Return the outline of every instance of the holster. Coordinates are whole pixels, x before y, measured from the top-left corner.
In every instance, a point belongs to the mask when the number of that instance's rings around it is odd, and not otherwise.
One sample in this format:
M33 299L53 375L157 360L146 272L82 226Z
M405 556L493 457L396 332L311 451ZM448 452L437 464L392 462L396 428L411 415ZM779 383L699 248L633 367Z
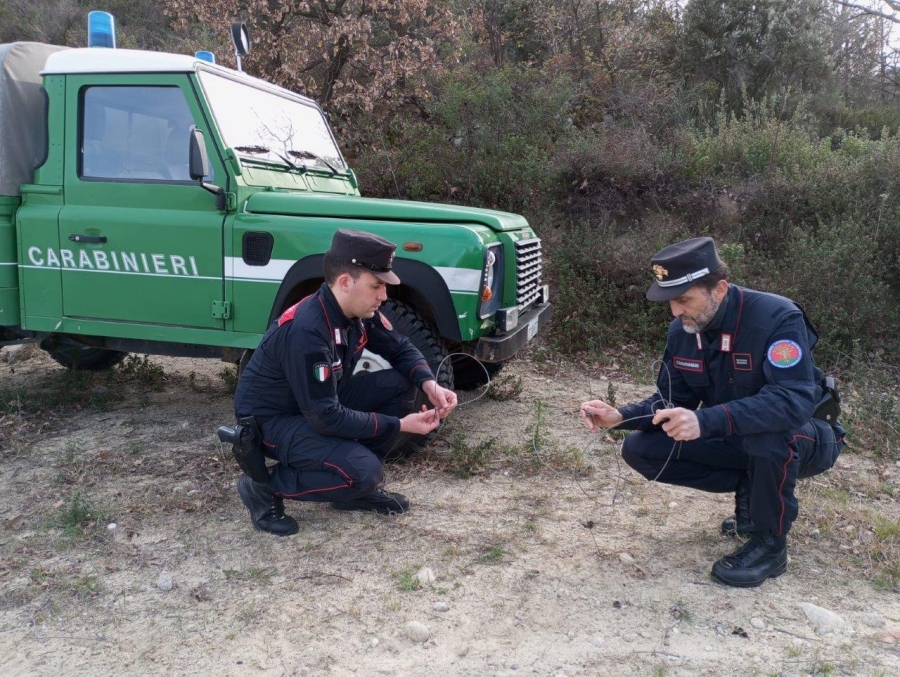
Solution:
M840 395L837 389L836 383L834 377L826 377L822 385L823 394L816 406L813 417L826 422L832 425L836 423L840 413Z
M270 476L262 446L263 439L259 425L255 418L251 416L239 418L235 427L221 425L217 431L218 438L224 443L231 444L233 455L241 470L255 482L265 484L270 483Z

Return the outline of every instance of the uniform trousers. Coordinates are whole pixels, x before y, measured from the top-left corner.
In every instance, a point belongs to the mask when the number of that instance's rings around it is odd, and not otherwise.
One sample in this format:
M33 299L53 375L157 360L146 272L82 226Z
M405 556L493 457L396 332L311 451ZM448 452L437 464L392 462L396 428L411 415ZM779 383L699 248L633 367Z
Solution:
M275 415L261 425L266 455L279 461L272 470L270 488L285 498L302 501L348 501L372 492L383 481L383 460L394 444L397 437L388 430L373 437L360 440L322 435L314 431L303 415ZM407 414L415 396L415 387L396 369L360 373L339 384L338 401L346 408L398 417Z
M827 423L813 418L797 430L722 437L676 442L662 431L633 432L623 441L622 456L627 464L648 479L715 493L735 492L742 476L750 476L750 516L754 532L776 536L786 535L798 513L798 502L794 492L797 479L823 472L818 460L825 456L834 461L843 441Z

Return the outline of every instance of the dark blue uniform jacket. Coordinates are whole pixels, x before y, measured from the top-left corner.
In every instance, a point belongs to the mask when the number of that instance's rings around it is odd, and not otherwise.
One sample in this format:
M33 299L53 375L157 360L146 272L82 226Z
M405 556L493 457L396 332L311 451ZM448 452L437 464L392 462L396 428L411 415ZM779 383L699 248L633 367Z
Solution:
M331 291L324 283L317 292L286 310L267 331L240 378L235 397L235 410L238 416L268 417L287 414L303 416L313 431L321 435L364 440L391 430L393 436L399 433L400 423L397 417L348 409L339 400L340 392L351 376L364 348L385 358L413 384L418 386L434 377L425 359L407 338L394 329L388 319L379 311L370 319L347 319Z
M621 428L656 431L650 414L664 407L659 393L677 407L696 409L703 438L794 430L809 421L822 394L823 374L815 365L812 355L818 336L801 308L784 297L730 285L724 310L717 315L710 328L698 335L686 333L678 317L670 323L663 363L657 379L658 392L646 400L619 408L625 420Z

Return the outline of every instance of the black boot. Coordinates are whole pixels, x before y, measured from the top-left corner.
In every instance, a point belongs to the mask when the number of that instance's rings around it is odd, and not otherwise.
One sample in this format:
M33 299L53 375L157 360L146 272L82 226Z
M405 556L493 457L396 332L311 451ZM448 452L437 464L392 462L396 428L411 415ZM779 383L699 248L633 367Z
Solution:
M749 477L746 473L742 473L735 492L735 514L724 520L721 525L722 534L729 536L739 536L743 538L747 537L752 530L752 523L750 519L750 488Z
M237 483L237 489L242 501L249 511L253 525L257 530L264 531L279 536L287 536L295 534L299 531L299 526L296 520L289 516L285 515L283 498L274 494L267 485L257 483L247 476L242 476Z
M371 493L352 500L332 503L332 507L338 510L376 512L382 514L401 514L409 511L410 503L406 496L393 492L387 492L381 489L377 489Z
M712 575L715 580L734 587L758 587L768 578L774 578L784 573L787 568L787 559L786 536L779 537L768 535L754 534L750 539L734 552L721 558L713 564Z

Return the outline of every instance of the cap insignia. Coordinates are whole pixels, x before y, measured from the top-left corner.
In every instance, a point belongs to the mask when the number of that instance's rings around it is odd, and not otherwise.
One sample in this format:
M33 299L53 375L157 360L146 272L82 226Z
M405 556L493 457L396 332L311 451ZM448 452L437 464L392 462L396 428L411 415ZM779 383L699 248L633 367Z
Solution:
M652 267L653 272L657 279L661 280L669 274L667 269L657 264Z

